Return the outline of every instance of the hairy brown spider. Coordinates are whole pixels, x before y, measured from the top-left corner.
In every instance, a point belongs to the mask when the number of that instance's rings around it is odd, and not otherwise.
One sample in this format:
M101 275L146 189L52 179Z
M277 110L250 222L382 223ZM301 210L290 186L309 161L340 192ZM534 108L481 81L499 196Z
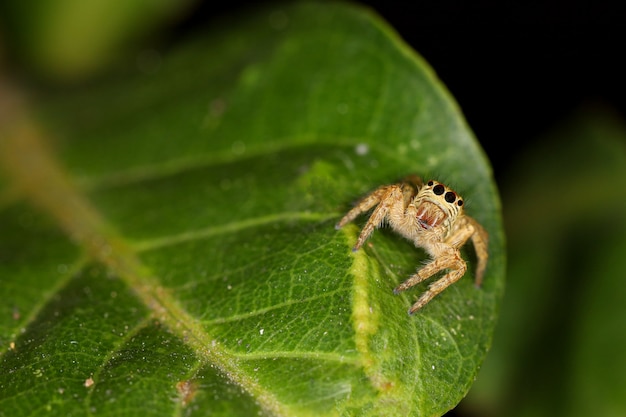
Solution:
M358 250L370 236L374 230L386 221L392 229L426 251L433 258L430 262L394 289L395 295L416 285L443 270L449 270L445 275L430 285L428 289L409 310L409 314L413 314L446 288L460 279L466 272L467 266L460 253L460 248L471 238L477 257L477 266L475 276L476 287L481 285L488 258L488 235L484 228L474 219L463 213L463 199L448 187L432 179L425 184L418 176L409 176L402 182L397 184L381 186L365 197L334 226L339 229L362 213L377 206L363 228L353 249Z

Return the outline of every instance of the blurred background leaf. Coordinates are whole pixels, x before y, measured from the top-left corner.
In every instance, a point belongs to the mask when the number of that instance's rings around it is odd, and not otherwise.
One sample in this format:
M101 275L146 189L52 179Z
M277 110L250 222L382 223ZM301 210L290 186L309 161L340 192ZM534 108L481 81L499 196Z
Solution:
M130 0L122 2L112 2L104 0L83 1L79 0L44 0L34 3L15 0L7 0L0 3L0 23L8 52L14 60L19 61L20 68L14 68L15 71L26 70L38 78L50 81L74 82L80 79L86 79L119 60L120 53L135 54L139 46L156 33L156 29L167 24L173 25L177 18L191 7L194 0ZM150 61L150 56L143 57L139 56L138 60ZM147 62L142 65L151 65Z
M626 400L623 394L626 383L626 363L622 354L626 345L626 333L622 330L626 316L624 271L626 266L626 126L619 116L607 106L597 105L583 108L557 128L543 136L537 146L520 155L503 183L509 253L508 285L495 345L465 406L483 415L544 416L560 415L577 416L597 415L617 416L626 414Z

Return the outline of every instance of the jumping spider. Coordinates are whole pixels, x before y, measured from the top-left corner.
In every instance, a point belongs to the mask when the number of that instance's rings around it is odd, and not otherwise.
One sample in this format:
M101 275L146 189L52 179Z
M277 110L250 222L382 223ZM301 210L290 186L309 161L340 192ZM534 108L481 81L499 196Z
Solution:
M397 184L381 186L365 197L334 226L339 229L362 213L377 205L361 232L353 251L358 250L370 236L374 230L386 221L393 230L414 243L415 247L421 247L432 257L431 261L393 290L395 295L429 278L442 270L449 270L445 275L430 285L428 289L409 310L409 315L423 307L434 297L463 276L467 270L467 266L460 253L460 248L471 238L477 257L477 266L475 276L475 285L480 287L486 266L488 257L488 235L484 228L474 219L464 214L462 198L448 187L432 179L425 184L416 176L409 176L402 182Z

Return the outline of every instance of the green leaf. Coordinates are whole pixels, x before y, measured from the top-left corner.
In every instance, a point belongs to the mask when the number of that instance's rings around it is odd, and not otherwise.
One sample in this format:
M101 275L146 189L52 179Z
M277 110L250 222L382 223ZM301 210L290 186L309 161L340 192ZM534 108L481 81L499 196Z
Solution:
M337 3L304 3L265 10L226 22L215 33L200 33L163 54L159 71L147 75L127 71L83 90L39 98L37 109L39 128L24 106L1 128L0 155L6 174L0 217L1 295L0 343L5 348L0 364L0 415L107 413L117 415L312 415L442 415L465 396L489 347L504 281L504 255L499 202L487 161L455 105L428 66L385 25L368 11ZM411 173L437 176L458 190L468 201L467 211L490 232L490 259L482 289L473 287L474 255L470 244L463 252L471 267L466 276L412 317L405 312L427 283L396 297L391 290L426 259L425 254L386 229L375 233L364 251L350 252L364 219L337 232L333 226L359 195Z

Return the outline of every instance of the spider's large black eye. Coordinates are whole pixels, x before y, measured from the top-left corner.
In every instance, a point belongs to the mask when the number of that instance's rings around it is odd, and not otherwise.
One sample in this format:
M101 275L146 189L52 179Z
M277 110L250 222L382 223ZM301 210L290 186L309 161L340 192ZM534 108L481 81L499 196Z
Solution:
M433 189L434 194L438 195L442 195L444 193L445 189L443 185L439 184L437 184Z
M449 203L453 203L456 199L456 195L454 192L448 191L445 195L445 200Z

